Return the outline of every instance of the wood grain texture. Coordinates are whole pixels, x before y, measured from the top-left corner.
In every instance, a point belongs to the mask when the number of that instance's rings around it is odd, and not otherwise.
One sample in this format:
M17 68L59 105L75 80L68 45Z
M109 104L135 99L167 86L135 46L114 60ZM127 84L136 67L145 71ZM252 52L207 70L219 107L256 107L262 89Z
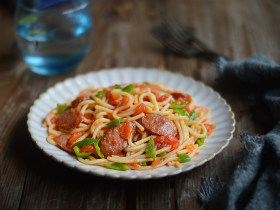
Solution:
M243 147L238 140L238 133L248 131L252 134L262 134L264 130L243 97L236 87L225 87L215 82L218 74L211 64L196 59L179 57L166 51L150 33L150 29L166 17L175 17L192 30L213 49L233 59L241 59L259 53L264 53L279 62L280 36L279 17L280 5L277 0L246 0L175 0L157 0L153 1L147 0L106 0L102 1L94 0L92 4L95 21L90 52L76 70L67 74L50 77L39 76L31 72L23 61L17 48L14 36L13 19L13 14L0 7L0 27L6 29L1 31L0 48L0 159L0 209L140 209L198 209L200 205L197 199L197 191L200 186L202 177L219 177L224 181L228 181L235 167L242 158ZM130 181L110 179L94 176L77 171L60 164L47 156L34 144L27 130L26 122L29 109L35 99L49 87L60 81L78 74L105 68L124 67L128 66L155 68L177 72L203 82L212 87L222 95L231 106L236 116L236 131L233 139L225 150L213 159L202 166L186 173L157 180L137 181Z

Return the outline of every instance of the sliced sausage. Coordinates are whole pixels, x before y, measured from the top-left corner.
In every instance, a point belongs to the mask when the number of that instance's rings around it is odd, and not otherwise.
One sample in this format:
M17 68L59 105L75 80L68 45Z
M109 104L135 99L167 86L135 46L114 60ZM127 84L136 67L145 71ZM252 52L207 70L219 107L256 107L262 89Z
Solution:
M112 127L107 130L102 141L101 140L100 147L101 151L105 158L109 156L116 155L120 155L124 148L126 148L128 144L127 139L124 138L128 137L133 138L136 132L136 126L135 124L128 121L129 125L130 125L132 130L128 131L131 132L131 133L127 135L121 134L120 130L122 130L123 126L127 126L126 122Z
M171 94L174 98L176 100L179 98L181 98L185 101L189 102L190 104L191 100L192 100L190 95L188 94L183 94L185 93L174 91L176 92L172 92Z
M90 96L86 95L85 96L81 96L77 97L73 102L72 100L71 106L72 108L76 108L78 105L80 103L85 100L89 100L90 98Z
M177 134L177 129L174 123L166 117L153 113L147 113L149 114L145 114L145 116L141 118L140 123L149 131L154 134L162 136L171 135L176 136Z
M57 120L57 125L60 130L68 132L71 131L79 125L82 120L82 115L79 110L72 108L62 113L59 117L58 122Z
M101 141L100 146L101 151L105 158L109 156L116 155L122 151L127 145L127 141L120 137L119 128L119 126L116 126L109 128L105 134L103 140Z
M71 136L71 134L62 134L58 136L54 139L58 146L62 149L68 152L73 153L74 153L73 149L72 149L68 147L67 148L67 143L69 140Z

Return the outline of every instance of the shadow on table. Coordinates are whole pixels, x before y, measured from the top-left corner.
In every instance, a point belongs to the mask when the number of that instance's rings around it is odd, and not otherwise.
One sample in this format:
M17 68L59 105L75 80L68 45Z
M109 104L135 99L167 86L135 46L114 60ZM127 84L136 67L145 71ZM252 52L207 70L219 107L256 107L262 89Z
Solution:
M68 167L56 161L48 156L36 146L28 131L27 124L27 116L23 116L14 127L12 132L11 141L5 154L5 160L13 158L13 163L18 172L23 173L20 175L25 177L21 201L21 205L28 207L31 199L35 206L36 202L40 205L45 202L52 206L64 206L70 208L77 205L83 205L82 200L87 199L91 200L90 202L94 203L101 199L105 202L98 203L101 209L107 205L119 205L123 207L122 200L129 209L133 209L136 201L136 194L147 197L146 192L154 190L153 187L157 188L169 189L170 177L160 179L140 181L138 180L124 180L101 177L79 171ZM79 203L72 204L75 199ZM117 201L121 201L117 204L113 204ZM166 186L162 185L166 182Z
M191 197L186 199L196 199L197 191L200 185L200 179L202 174L201 171L209 171L209 167L218 165L225 160L223 156L218 156L202 166L189 172L184 173L176 176L150 180L124 180L101 177L79 171L66 166L56 161L45 154L39 149L31 138L27 126L27 116L23 116L15 125L12 131L11 140L5 155L5 160L9 162L21 178L22 187L20 204L22 209L27 209L31 206L38 206L47 205L51 208L58 209L62 206L64 209L85 207L92 205L99 209L105 209L109 206L118 209L134 209L141 204L144 207L152 207L156 208L164 203L167 205L177 205L175 200L183 191L187 197L186 192L191 193ZM223 182L225 178L230 175L223 172L224 171L231 173L237 161L227 165L227 169L221 169L208 176L221 175ZM14 182L14 176L10 176L10 182ZM188 189L190 185L192 188Z

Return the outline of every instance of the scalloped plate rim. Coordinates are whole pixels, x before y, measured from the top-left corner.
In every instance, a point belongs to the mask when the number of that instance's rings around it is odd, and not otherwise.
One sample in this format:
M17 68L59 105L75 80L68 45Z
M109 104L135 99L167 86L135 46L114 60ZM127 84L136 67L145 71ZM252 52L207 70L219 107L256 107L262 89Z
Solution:
M59 82L48 88L42 93L40 94L38 98L34 100L33 105L30 107L28 115L27 114L28 119L27 121L28 129L32 139L36 144L43 152L57 161L67 166L78 170L86 173L113 178L130 179L143 179L160 178L168 176L173 176L185 172L189 171L204 164L212 159L228 146L229 142L233 138L233 134L235 130L235 122L234 114L231 109L231 108L220 94L207 85L200 81L197 81L192 78L179 73L166 70L163 71L158 69L141 67L137 68L133 67L126 67L124 68L118 68L104 69L96 71L92 71L71 77ZM174 172L170 173L167 172L155 175L145 174L146 171L139 171L140 173L135 175L129 176L124 175L125 171L114 171L113 173L111 169L106 169L102 167L108 173L105 173L98 171L89 170L83 167L85 165L79 162L78 165L67 162L69 161L64 161L45 150L39 143L31 128L32 119L30 117L39 101L43 100L43 97L49 93L53 89L57 88L58 86L74 80L75 79L82 78L92 74L102 74L110 72L115 72L118 71L140 71L161 73L165 73L182 77L184 79L190 80L194 83L198 84L204 88L208 89L220 100L221 100L226 107L231 116L231 130L228 137L222 141L224 142L221 146L216 152L212 153L209 157L204 159L196 164L192 164L187 167L183 168L176 169ZM99 166L91 166L94 167L101 167ZM156 168L152 171L157 170ZM147 170L148 171L152 170Z

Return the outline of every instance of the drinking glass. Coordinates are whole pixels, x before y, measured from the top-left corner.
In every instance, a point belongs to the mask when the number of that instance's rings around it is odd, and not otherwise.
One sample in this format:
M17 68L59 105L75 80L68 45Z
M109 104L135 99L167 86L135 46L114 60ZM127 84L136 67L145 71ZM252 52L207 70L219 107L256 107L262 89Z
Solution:
M93 25L90 4L90 0L18 0L16 10L15 16L16 36L18 44L25 61L33 72L43 75L53 75L63 73L75 69L88 52L90 47L92 26Z

